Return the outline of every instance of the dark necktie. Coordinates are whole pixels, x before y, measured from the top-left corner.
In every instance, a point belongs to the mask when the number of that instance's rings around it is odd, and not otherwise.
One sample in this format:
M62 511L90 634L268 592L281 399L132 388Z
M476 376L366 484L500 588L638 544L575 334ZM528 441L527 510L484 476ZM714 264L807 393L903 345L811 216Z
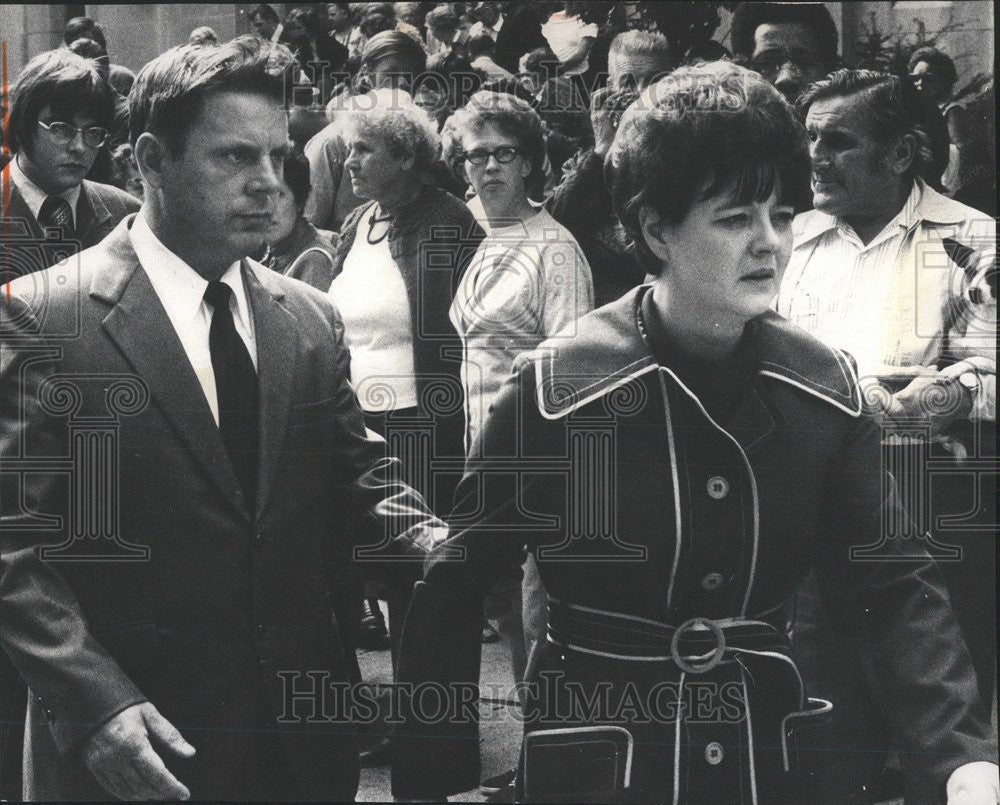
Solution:
M68 201L60 196L47 196L40 209L38 217L39 224L44 228L57 227L61 229L63 238L72 238L74 234L72 210Z
M257 376L250 355L244 342L236 330L230 306L232 291L228 285L218 281L210 282L203 296L213 309L209 338L210 352L216 383L220 431L230 459L252 514L256 495L258 402Z

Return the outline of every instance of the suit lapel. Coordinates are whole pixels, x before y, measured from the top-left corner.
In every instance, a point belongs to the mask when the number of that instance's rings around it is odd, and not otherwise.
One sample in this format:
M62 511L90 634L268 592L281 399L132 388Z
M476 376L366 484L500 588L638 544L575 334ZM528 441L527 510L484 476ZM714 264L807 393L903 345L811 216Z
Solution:
M110 212L98 193L92 191L87 182L84 182L81 188L81 193L78 201L76 215L76 237L81 241L83 248L94 245L101 239L100 233L108 220L112 217Z
M288 419L293 375L299 348L299 338L296 320L279 302L284 297L283 293L262 268L261 276L244 260L244 273L249 300L253 313L258 362L259 413L258 456L258 487L256 510L258 514L262 512L273 486L284 442Z
M90 294L112 303L113 308L103 321L102 326L149 388L151 398L187 449L227 500L246 516L251 516L240 494L238 480L228 460L224 444L200 384L169 318L129 242L127 225L132 220L130 215L101 245L107 245L109 257L95 273Z

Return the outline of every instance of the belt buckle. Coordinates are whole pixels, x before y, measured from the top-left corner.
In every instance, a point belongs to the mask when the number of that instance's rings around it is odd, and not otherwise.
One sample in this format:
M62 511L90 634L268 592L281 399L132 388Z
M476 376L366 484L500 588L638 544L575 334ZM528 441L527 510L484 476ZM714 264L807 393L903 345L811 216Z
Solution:
M700 617L696 617L688 620L675 629L671 642L671 656L678 667L687 673L698 674L706 673L716 667L722 659L726 649L726 643L724 633L715 621ZM715 637L716 645L711 656L706 661L699 663L690 662L682 657L679 652L679 644L685 632L692 631L698 626L707 628Z

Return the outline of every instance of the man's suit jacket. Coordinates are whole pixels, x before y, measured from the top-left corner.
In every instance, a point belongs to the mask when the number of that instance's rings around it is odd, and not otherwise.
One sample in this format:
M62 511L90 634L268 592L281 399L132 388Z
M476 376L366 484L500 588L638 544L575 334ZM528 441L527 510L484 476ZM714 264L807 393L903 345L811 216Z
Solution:
M13 181L0 194L0 277L4 283L20 276L47 268L66 256L74 254L97 244L107 236L124 217L137 211L142 204L138 199L114 186L84 180L77 206L75 234L72 240L65 240L59 237L48 238Z
M244 267L256 335L260 397L259 490L254 507L245 501L199 382L128 238L129 216L104 242L38 277L25 277L11 284L11 301L0 305L0 448L3 551L0 555L0 641L30 686L24 793L34 799L100 799L101 793L80 760L80 745L94 729L128 706L148 699L197 747L193 761L166 761L197 798L234 798L249 738L262 723L278 730L299 789L288 794L306 799L352 799L359 775L352 717L321 689L347 679L345 659L332 610L330 569L343 564L349 552L342 535L388 549L418 561L439 523L399 477L381 441L369 438L347 376L349 357L339 316L322 293L251 262ZM149 551L145 561L84 561L96 550L108 550L109 540L69 541L66 561L44 561L36 546L64 542L82 522L85 530L95 525ZM86 485L70 498L68 489L97 465L79 457L80 425L111 440L116 473L104 486ZM375 562L388 582L407 586L420 574L420 561ZM17 467L69 456L71 472L17 472Z

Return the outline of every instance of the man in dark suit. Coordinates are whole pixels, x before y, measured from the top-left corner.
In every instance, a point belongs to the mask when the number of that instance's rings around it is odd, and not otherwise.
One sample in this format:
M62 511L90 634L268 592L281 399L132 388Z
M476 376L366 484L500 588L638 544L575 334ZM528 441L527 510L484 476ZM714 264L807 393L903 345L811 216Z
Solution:
M1 189L0 272L4 281L45 268L63 258L100 242L126 215L139 209L137 199L114 187L84 180L109 134L114 114L114 93L93 63L63 48L38 55L27 64L13 88L7 137L12 156L9 168L9 185Z
M39 55L25 67L13 88L7 136L13 156L7 169L0 178L0 283L40 270L101 241L127 214L139 209L139 201L115 187L83 180L100 153L101 138L107 139L114 112L113 93L95 64L63 48ZM7 658L0 654L0 797L15 798L20 790L21 728L12 722L23 716L24 688Z
M29 685L24 795L30 799L323 799L353 800L359 777L355 727L334 693L349 679L333 603L335 569L365 553L384 580L405 589L417 576L426 547L443 537L443 525L400 477L381 440L368 432L347 377L349 362L340 317L323 294L251 261L274 214L288 138L282 90L292 54L255 37L241 37L217 48L177 47L145 65L130 97L131 138L147 191L142 209L76 259L13 282L0 302L0 517L0 641Z

